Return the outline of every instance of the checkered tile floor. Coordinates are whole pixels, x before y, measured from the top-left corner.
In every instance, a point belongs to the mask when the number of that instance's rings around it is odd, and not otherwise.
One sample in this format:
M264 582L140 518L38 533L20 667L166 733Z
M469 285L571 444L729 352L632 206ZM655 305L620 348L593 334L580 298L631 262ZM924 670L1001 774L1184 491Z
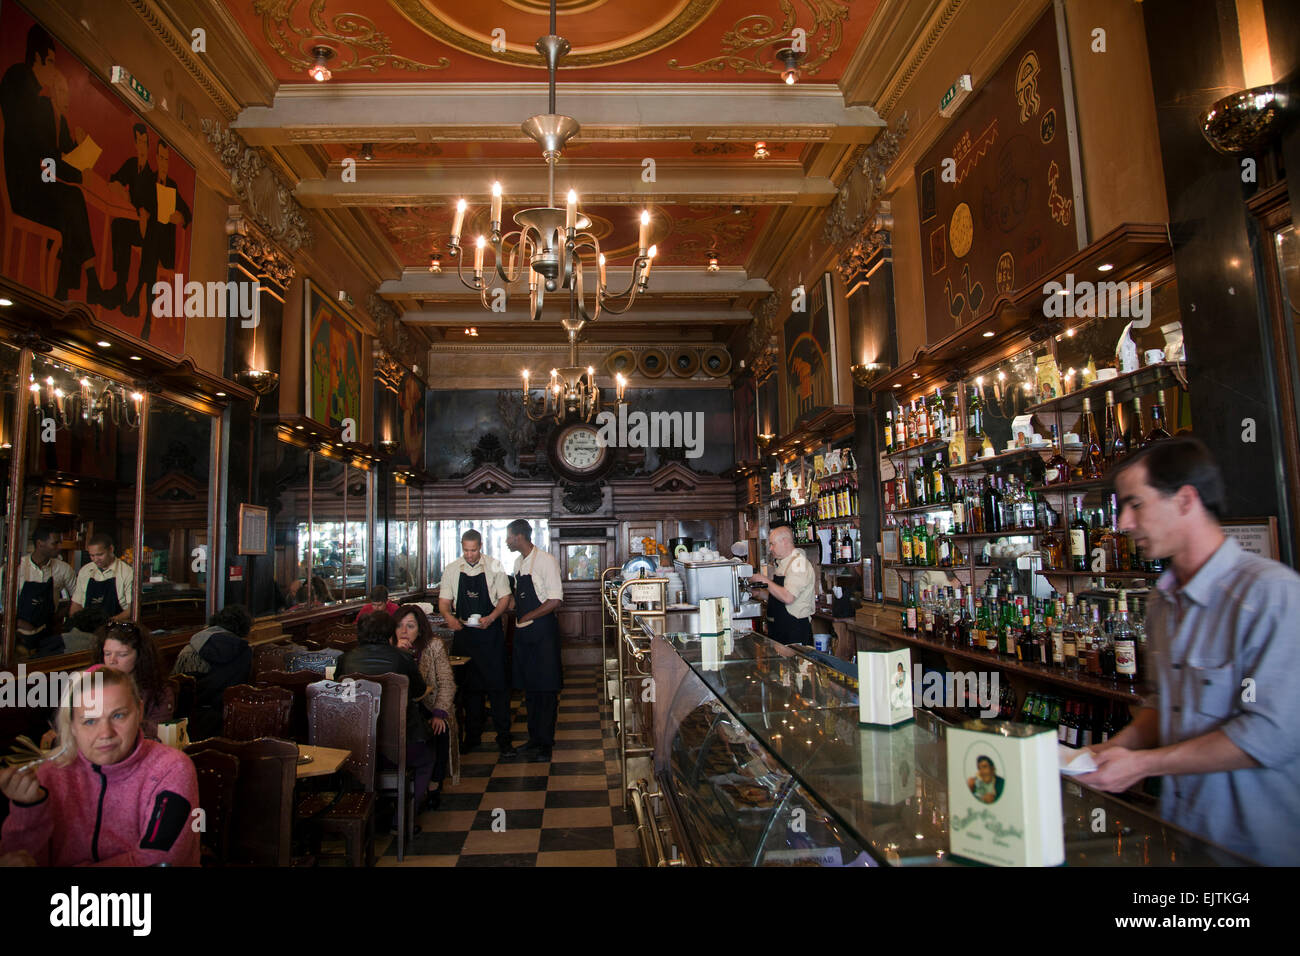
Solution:
M422 814L417 821L422 828L408 846L402 866L588 866L593 867L642 866L642 860L631 815L624 811L611 711L598 680L599 667L566 667L559 708L555 747L550 762L522 752L517 758L501 761L493 745L489 719L483 747L462 756L461 781L458 785L445 784L440 809ZM516 747L527 741L526 717L521 694L515 694L513 729ZM397 866L395 835L378 839L379 866Z

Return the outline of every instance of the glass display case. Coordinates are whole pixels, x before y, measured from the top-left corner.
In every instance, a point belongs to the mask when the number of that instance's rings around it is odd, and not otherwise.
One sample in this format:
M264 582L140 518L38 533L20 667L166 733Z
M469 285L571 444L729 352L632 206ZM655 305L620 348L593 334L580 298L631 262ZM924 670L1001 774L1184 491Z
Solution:
M665 713L666 724L656 740L665 753L656 755L661 790L671 802L675 835L688 860L698 865L737 866L954 865L966 862L950 854L945 721L919 708L913 721L890 728L860 726L855 680L755 633L715 638L674 631L671 614L666 622L650 628L652 655L674 655L684 666ZM1243 865L1251 862L1118 800L1066 778L1060 783L1066 865L1180 866ZM1108 822L1104 832L1095 833L1091 823L1100 807Z

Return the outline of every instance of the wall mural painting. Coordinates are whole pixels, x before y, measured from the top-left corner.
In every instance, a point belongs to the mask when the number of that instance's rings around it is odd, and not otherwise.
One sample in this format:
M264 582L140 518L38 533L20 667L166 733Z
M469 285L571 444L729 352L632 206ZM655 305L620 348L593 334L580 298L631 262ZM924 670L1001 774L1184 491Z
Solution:
M165 308L172 315L153 315L153 283L183 277L189 266L195 171L111 89L83 65L15 2L0 3L0 123L3 127L3 188L0 192L0 232L4 252L0 273L54 299L87 303L99 319L176 357L184 352L186 318L182 309Z
M837 393L834 362L834 323L831 311L831 276L826 272L819 281L809 283L806 290L806 308L801 312L792 312L783 325L786 413L784 434L792 430L798 423L833 404Z
M357 424L358 432L353 440L360 441L362 361L362 333L355 321L309 280L304 280L306 285L304 298L306 313L307 413L313 420L332 427L342 427L346 418Z
M937 142L915 167L925 256L924 281L928 341L934 341L988 311L996 297L1036 283L1080 247L1068 135L1058 135L1066 111L1056 24L1050 8L966 105Z

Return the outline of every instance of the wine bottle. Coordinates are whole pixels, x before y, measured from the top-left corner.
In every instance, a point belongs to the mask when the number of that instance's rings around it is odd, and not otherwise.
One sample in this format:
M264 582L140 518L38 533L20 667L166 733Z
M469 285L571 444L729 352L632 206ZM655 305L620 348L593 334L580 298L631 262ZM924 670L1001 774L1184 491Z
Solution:
M1072 569L1077 572L1085 572L1087 568L1088 545L1089 529L1084 519L1081 504L1081 498L1075 497L1074 502L1074 516L1071 521L1069 532L1069 538L1071 565Z
M1119 593L1117 616L1112 632L1114 663L1114 672L1118 681L1134 684L1137 680L1137 652L1135 632L1130 623L1126 590L1121 589Z
M1083 445L1083 453L1080 464L1081 468L1081 477L1085 480L1095 480L1101 478L1104 471L1104 462L1101 443L1097 435L1095 423L1093 419L1089 397L1084 397L1083 402L1083 408L1082 419L1085 432L1082 437Z
M894 434L893 415L892 411L885 411L884 441L884 445L886 453L892 453L894 446Z
M1127 452L1127 445L1124 436L1119 428L1113 392L1108 390L1106 394L1105 435L1104 457L1108 466L1113 464L1124 456Z
M1149 444L1153 442L1170 438L1170 433L1166 430L1163 404L1158 399L1152 405L1151 409L1152 421L1152 427L1144 439L1144 444Z

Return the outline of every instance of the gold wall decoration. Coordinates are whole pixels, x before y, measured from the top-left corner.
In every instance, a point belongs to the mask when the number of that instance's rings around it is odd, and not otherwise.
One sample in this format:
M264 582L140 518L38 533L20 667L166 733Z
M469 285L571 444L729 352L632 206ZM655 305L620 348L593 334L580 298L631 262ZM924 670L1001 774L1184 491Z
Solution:
M779 75L786 66L775 57L799 23L793 0L779 0L786 18L778 25L773 17L761 14L752 14L739 19L721 38L723 54L694 64L680 64L676 58L667 61L670 69L704 72L734 69L739 75L751 70ZM813 17L813 27L806 27L809 49L807 57L799 63L799 70L806 75L813 76L837 52L843 41L843 22L849 14L849 0L800 0Z
M243 208L267 237L285 252L291 254L301 248L309 247L313 241L313 234L303 209L293 197L293 188L267 162L259 151L248 146L239 134L224 124L204 118L201 125L205 135L229 173L231 185Z
M261 16L264 37L276 53L293 69L304 71L314 63L310 50L315 46L328 45L334 48L337 56L330 61L330 70L337 73L364 69L373 72L384 66L412 72L442 70L451 65L444 56L435 63L425 63L393 53L390 38L375 27L371 19L355 13L338 14L327 19L325 12L326 0L309 0L305 25L292 22L302 0L254 0L253 9Z
M636 59L668 46L691 32L715 10L721 0L688 0L675 15L659 28L644 35L635 35L631 42L610 44L594 49L576 48L565 56L564 69L579 69L606 66ZM390 4L415 25L431 36L462 52L498 63L535 69L546 69L546 64L540 61L531 41L526 44L509 44L503 52L493 52L490 39L463 32L441 19L420 0L389 0Z
M835 268L845 281L864 269L874 254L888 243L888 233L892 225L889 203L882 200L886 187L886 173L898 157L909 126L909 118L906 111L893 126L882 131L863 153L840 188L827 216L823 237L830 245L843 246Z

